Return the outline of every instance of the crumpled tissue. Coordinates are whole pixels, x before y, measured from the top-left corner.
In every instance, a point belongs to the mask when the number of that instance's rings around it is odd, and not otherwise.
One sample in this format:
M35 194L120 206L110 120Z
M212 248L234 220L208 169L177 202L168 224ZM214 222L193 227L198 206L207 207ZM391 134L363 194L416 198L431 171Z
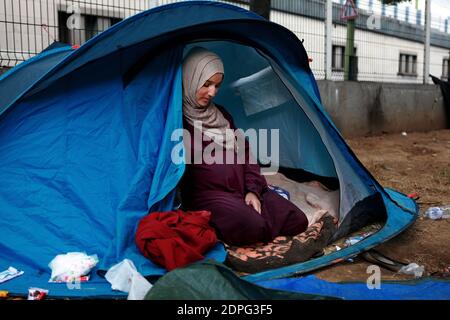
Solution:
M133 262L128 259L124 259L124 260L110 268L105 275L106 280L111 283L112 290L117 290L129 293L127 300L143 300L148 291L153 287L137 270Z

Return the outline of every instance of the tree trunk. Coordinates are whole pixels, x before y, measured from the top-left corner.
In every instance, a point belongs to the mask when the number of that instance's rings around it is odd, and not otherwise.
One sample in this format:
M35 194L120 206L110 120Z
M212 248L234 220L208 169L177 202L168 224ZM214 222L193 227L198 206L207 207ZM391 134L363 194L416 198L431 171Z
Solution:
M270 12L271 0L250 0L250 11L254 12L266 19L270 21Z

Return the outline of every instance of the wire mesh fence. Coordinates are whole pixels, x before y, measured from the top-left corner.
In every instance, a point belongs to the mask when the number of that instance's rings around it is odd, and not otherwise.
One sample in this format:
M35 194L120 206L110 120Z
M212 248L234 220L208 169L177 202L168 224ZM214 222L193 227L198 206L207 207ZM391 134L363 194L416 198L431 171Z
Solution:
M41 52L55 41L76 45L81 45L96 35L122 20L140 12L161 5L177 2L176 0L0 0L0 67L9 68ZM359 14L355 20L354 48L358 81L404 82L421 83L424 77L425 7L425 0L413 1L398 5L383 5L379 0L354 0L356 10ZM310 59L310 65L316 79L324 79L326 75L326 59L330 59L332 63L331 80L344 80L345 50L347 44L347 20L341 19L347 0L333 0L332 18L332 50L327 58L325 39L326 0L271 0L270 20L289 29L302 41ZM450 44L450 1L432 0L437 2L438 6L432 6L431 32L430 73L445 80L448 76ZM249 9L249 0L231 1L225 2Z
M75 0L71 1L59 0L0 0L0 67L12 67L25 60L39 53L54 42L58 41L74 45L80 45L99 33L125 18L150 8L153 1L141 0Z

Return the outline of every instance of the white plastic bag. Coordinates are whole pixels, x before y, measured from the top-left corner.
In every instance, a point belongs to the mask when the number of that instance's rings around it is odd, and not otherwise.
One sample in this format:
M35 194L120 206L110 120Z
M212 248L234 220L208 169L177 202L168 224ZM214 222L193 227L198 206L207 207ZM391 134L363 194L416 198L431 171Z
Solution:
M52 271L51 276L49 282L71 282L78 281L80 277L86 275L95 267L98 262L98 258L97 255L93 255L89 256L83 252L68 252L70 253L58 255L48 264Z
M111 283L112 290L117 290L129 293L128 300L143 300L145 296L152 286L137 270L133 262L128 259L124 259L123 261L113 266L109 269L105 275L106 280Z
M450 206L446 206L444 207L431 207L427 209L424 215L428 218L433 220L446 219L450 218Z
M398 272L398 273L405 274L414 275L415 278L421 278L425 270L424 266L419 266L419 265L415 263L411 263L407 265L402 267Z
M0 283L2 283L12 279L21 275L25 272L24 271L20 271L15 268L11 266L8 269L1 272L0 273Z

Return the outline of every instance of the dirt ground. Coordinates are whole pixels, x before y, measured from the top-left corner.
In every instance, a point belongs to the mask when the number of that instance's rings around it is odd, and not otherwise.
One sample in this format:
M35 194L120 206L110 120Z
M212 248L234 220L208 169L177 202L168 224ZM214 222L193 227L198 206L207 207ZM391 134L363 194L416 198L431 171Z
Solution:
M432 206L441 206L450 205L450 130L441 130L428 132L415 132L403 134L386 134L379 136L351 138L345 139L360 160L366 167L383 186L392 188L406 194L417 193L420 197L417 201L420 207L420 216L415 223L401 234L376 248L381 253L396 260L408 263L414 262L425 267L426 276L445 278L449 279L447 271L450 266L450 219L442 220L431 220L422 216L426 209ZM325 280L334 282L347 281L366 281L369 275L366 271L370 264L361 258L356 258L353 263L345 262L319 270L313 273L318 277ZM410 275L400 275L385 269L381 268L381 276L383 280L389 280L412 279Z

